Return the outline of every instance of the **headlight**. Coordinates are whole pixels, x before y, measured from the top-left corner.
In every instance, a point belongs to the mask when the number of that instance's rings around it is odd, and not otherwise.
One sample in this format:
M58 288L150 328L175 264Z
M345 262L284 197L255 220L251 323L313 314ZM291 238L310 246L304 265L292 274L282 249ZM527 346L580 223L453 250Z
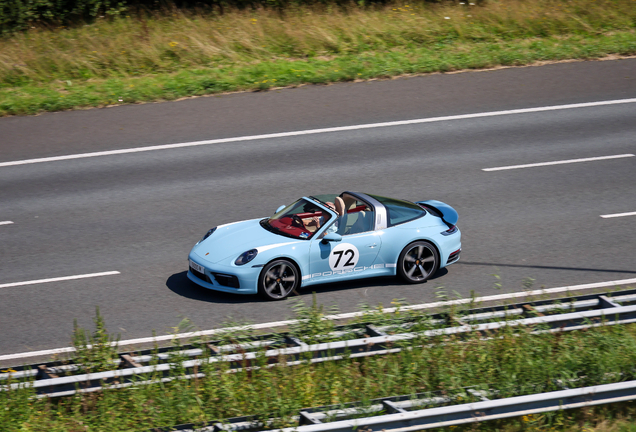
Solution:
M203 236L203 237L199 242L199 243L205 240L216 231L217 228L215 227L211 229Z
M235 260L235 264L240 266L248 263L254 259L257 255L258 251L256 249L252 249L243 253Z

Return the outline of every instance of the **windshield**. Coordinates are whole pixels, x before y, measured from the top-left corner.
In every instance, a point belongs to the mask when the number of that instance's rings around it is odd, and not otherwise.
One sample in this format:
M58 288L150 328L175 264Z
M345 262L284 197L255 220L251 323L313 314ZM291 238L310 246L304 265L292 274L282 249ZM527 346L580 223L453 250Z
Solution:
M330 221L333 216L315 203L306 199L300 199L269 218L261 221L261 225L266 229L275 233L288 237L299 239L310 239L319 229Z

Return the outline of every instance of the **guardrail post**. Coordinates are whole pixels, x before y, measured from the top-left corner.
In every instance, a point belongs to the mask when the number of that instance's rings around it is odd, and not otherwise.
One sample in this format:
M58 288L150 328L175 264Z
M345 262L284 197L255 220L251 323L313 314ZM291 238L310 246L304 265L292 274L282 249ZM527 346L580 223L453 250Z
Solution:
M554 379L553 382L556 386L564 390L569 390L570 388L571 387L567 386L563 380L559 379Z
M305 411L300 411L299 414L299 426L314 424L321 424L322 422L316 418L312 416L309 412Z
M384 400L382 401L381 401L383 406L384 406L386 412L391 414L396 413L404 413L408 412L404 409L397 406L392 402L388 400Z
M215 423L213 426L213 432L219 432L224 431L226 430L223 424L221 423Z
M369 324L365 326L365 331L370 337L387 336L388 336L388 334L380 330L375 326L371 324Z
M530 304L524 304L522 305L523 311L523 316L545 316L543 313L539 312Z
M309 346L298 338L293 336L285 336L285 342L290 345L295 346L304 347Z
M38 371L36 377L36 379L45 379L56 378L60 377L57 374L51 373L46 365L40 365L37 367Z
M597 298L599 298L599 307L603 309L608 308L621 307L621 305L615 302L606 296L605 295L601 295Z
M121 354L120 357L121 361L120 366L120 368L126 368L141 367L143 366L139 363L134 361L131 355L129 354Z
M467 393L468 393L483 401L488 401L491 400L487 398L483 393L473 389L467 389Z

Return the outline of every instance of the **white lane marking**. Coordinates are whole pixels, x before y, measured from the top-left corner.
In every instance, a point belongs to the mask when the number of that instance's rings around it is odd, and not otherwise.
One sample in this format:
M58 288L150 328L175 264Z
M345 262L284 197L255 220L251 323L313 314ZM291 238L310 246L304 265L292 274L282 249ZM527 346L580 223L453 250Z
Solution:
M110 271L106 272L87 274L77 275L61 277L44 279L27 281L10 283L4 284L0 284L0 288L4 288L20 286L38 284L54 282L72 280L88 278L97 277L121 274L117 271Z
M0 225L5 225L12 224L15 222L9 221L0 221Z
M76 159L124 154L189 147L235 142L258 140L325 133L407 125L466 119L550 111L591 107L632 103L636 103L636 98L628 99L603 101L543 107L499 111L420 119L347 126L278 133L248 136L170 144L106 151L51 157L5 162L0 162L1 167Z
M489 168L481 169L484 171L495 171L515 169L534 167L565 164L585 162L613 159L630 157L634 157L634 154L622 154L618 155L615 155L596 157L566 160L536 163L519 165Z
M472 299L462 299L401 307L400 311L430 309L443 306L487 302L530 297L563 292L570 292L598 288L635 284L636 278L562 287L479 297ZM194 332L124 340L112 344L119 346L134 345L171 340L175 338L180 339L202 336L207 336L230 331L269 329L286 326L298 323L298 320L289 320L234 327L222 328ZM4 355L0 355L0 361L75 352L74 346L61 348ZM322 320L335 320L346 319L363 316L366 312L355 312L324 316ZM393 313L399 308L385 308L384 313Z
M602 218L611 218L629 216L636 216L636 212L629 212L625 213L614 214L604 215L599 216Z

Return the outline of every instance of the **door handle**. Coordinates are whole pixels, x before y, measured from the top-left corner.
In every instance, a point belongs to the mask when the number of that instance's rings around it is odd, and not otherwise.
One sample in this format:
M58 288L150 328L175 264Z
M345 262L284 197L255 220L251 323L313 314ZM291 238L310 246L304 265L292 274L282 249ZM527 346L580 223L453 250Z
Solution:
M378 246L376 245L378 244L375 243L367 245L367 247L372 248L374 248Z

